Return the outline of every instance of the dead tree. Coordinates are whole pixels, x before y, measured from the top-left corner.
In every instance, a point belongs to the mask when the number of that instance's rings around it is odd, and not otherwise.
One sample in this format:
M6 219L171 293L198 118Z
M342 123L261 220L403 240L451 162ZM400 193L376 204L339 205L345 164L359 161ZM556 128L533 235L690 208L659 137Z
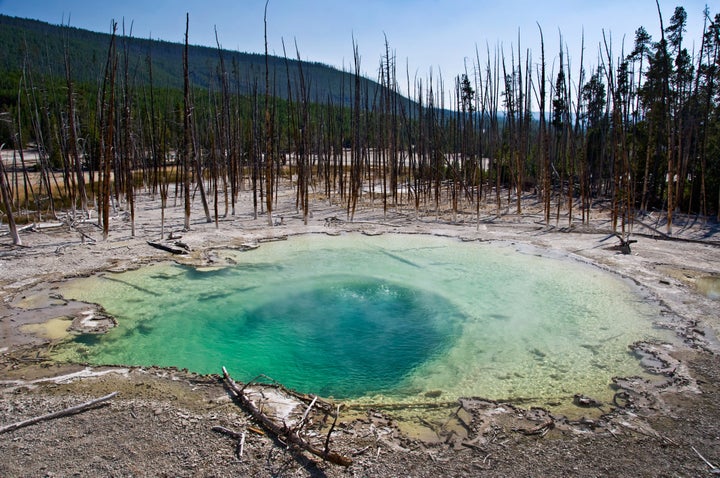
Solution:
M300 112L300 139L299 152L297 159L299 169L298 174L298 188L300 193L303 218L304 225L307 225L309 213L309 186L311 169L309 155L309 148L308 133L310 126L310 120L308 108L309 98L304 74L302 66L302 62L297 43L295 45L298 63Z
M12 211L12 197L6 176L4 162L0 155L0 188L2 195L3 205L7 216L10 233L14 245L20 246L22 244L14 219ZM0 146L0 154L4 146L4 144Z
M675 175L673 157L673 146L671 114L667 108L664 111L665 117L667 140L667 233L669 236L672 232L673 218L673 214L675 207L674 199L675 195L673 188ZM669 64L669 55L665 35L665 29L662 14L660 7L659 0L656 0L656 3L660 26L661 39L660 43L661 53L665 62ZM667 106L670 97L669 73L662 76L662 100Z
M544 210L545 224L549 225L550 221L551 207L550 201L552 192L551 174L550 170L551 166L548 145L547 131L545 113L546 87L546 69L544 47L544 41L542 29L538 23L540 35L541 57L540 63L539 86L540 129L539 145L540 149L540 156L543 186L542 186Z
M77 192L80 196L81 208L83 214L87 213L88 207L88 200L85 186L84 175L82 169L82 165L79 156L77 146L78 141L75 120L76 111L73 84L71 77L70 61L69 56L69 48L66 43L64 50L65 72L67 89L68 115L68 131L69 137L68 142L70 157L76 177L77 187ZM74 211L75 205L75 191L71 187L71 205ZM69 175L72 180L72 173Z
M220 170L224 199L224 217L228 216L230 201L230 197L228 193L228 171L232 174L233 168L233 148L231 132L230 93L229 86L228 73L226 69L223 51L220 44L216 28L215 35L219 58L221 97L221 107L218 128L219 145L223 160ZM231 175L230 180L230 186L233 196L235 191L235 182ZM218 220L217 215L217 187L215 192L216 214L216 224Z
M125 193L127 205L130 211L131 236L135 238L135 211L133 169L132 140L131 101L132 95L130 90L129 73L129 38L125 34L124 20L123 22L123 58L124 62L123 67L123 105L122 124L124 129L123 134L123 156L120 161L125 170ZM130 38L132 35L132 24L130 30Z
M183 183L184 205L184 226L185 230L190 230L191 196L190 192L191 186L190 181L191 173L190 162L192 146L190 119L191 111L189 93L188 48L189 12L186 17L185 43L183 53L183 68L184 86L183 93L184 103L183 126Z
M360 106L361 92L360 69L360 57L358 47L353 38L354 66L354 91L352 111L352 145L351 156L350 179L348 187L349 191L347 207L347 214L349 221L353 220L358 200L359 193L362 185L362 170L361 166L362 158L362 145L360 133ZM344 175L344 170L340 173Z
M352 464L352 459L329 450L329 439L334 427L331 428L325 441L325 447L321 449L310 443L300 434L304 421L303 419L295 426L288 426L284 423L280 424L269 417L254 403L248 398L245 392L245 387L240 387L229 375L224 366L223 369L223 377L226 384L231 393L241 404L245 408L250 412L251 416L265 428L279 439L287 442L299 448L323 459L331 463L347 467Z
M272 138L273 140L271 115L269 105L270 97L269 74L269 60L267 36L267 11L269 0L267 0L265 5L264 18L265 64L265 86L264 105L265 127L264 135L265 141L265 159L266 204L268 220L268 226L273 227L272 211L273 203L273 155Z
M109 232L110 198L110 180L114 155L114 102L115 80L117 63L115 45L117 23L113 21L112 26L112 34L109 46L101 97L101 117L100 121L102 134L101 139L101 152L103 163L103 173L101 187L102 214L101 218L103 230L103 239L107 239Z
M196 169L195 172L198 184L207 222L212 222L212 219L205 195L205 189L202 178L202 170L199 159L196 157L197 153L196 148L193 147L192 117L192 105L190 99L190 76L188 64L188 32L190 28L190 13L185 13L185 47L183 51L183 103L184 107L183 124L183 146L184 150L183 159L183 191L185 203L185 230L190 230L190 205L192 198L190 194L190 181L192 174L191 162L195 162Z

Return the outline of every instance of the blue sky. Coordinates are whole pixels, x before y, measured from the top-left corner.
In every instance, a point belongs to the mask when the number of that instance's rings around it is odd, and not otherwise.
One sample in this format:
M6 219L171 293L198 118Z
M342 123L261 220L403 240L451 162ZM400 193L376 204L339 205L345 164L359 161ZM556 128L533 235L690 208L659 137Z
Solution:
M435 78L440 71L448 84L463 71L466 63L470 69L478 46L484 64L486 45L493 49L501 44L509 57L511 48L517 52L518 32L522 49L531 48L535 62L540 58L538 23L543 27L549 69L557 55L560 30L569 48L572 62L579 65L580 41L584 31L586 48L585 69L598 64L597 53L603 30L612 36L614 54L618 57L624 35L626 51L632 48L635 30L642 24L655 39L660 39L655 0L496 0L492 2L481 0L374 0L352 1L310 0L301 1L270 0L268 7L268 40L270 53L282 54L283 38L291 56L295 56L295 40L302 58L350 69L352 64L352 38L357 42L362 60L361 70L374 78L383 52L385 34L397 60L399 77L405 79L406 68L412 76L426 78L432 68ZM55 23L69 22L71 26L109 33L111 20L125 21L127 30L132 22L134 36L179 42L183 40L186 12L190 13L190 43L215 47L214 30L216 26L222 46L227 49L251 52L263 52L263 20L264 0L127 0L118 2L99 0L0 0L0 13ZM660 0L664 21L668 21L678 3L688 11L688 40L699 44L705 0ZM716 7L710 14L719 13Z

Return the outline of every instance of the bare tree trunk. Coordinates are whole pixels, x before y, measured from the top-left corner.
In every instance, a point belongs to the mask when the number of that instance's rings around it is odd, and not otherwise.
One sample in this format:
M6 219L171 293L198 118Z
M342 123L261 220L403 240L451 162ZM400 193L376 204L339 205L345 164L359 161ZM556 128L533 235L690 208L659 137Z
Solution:
M540 116L540 159L543 165L542 169L544 213L545 217L545 223L549 225L550 219L551 178L550 173L550 161L548 149L545 113L546 79L546 70L544 50L544 43L542 30L538 23L540 34L541 45L540 84L539 100Z
M352 118L352 146L349 187L347 214L351 222L353 220L357 204L359 191L362 180L361 174L362 148L360 121L361 90L360 75L360 57L357 44L353 40L354 62L354 90Z
M673 199L675 194L673 189L675 172L674 171L674 163L673 158L674 152L672 135L671 120L669 111L663 110L665 116L667 132L667 234L671 234L672 230L673 214L675 206ZM660 0L656 0L657 9L659 18L661 35L661 44L664 49L663 54L665 56L664 60L667 60L668 53L664 33L664 26L659 1ZM665 108L669 108L668 102L669 100L669 72L662 78L663 86L662 98Z
M204 178L201 157L201 148L198 143L197 136L197 124L193 119L192 114L190 118L191 135L193 144L192 151L193 153L191 157L195 167L194 173L196 178L197 186L199 191L204 212L207 223L211 223L212 219L207 198L204 182ZM191 98L190 107L191 111L194 109Z
M115 45L117 23L113 21L113 32L111 38L106 66L103 90L103 94L101 126L103 143L102 152L103 165L102 198L102 215L103 239L106 240L109 233L109 224L110 202L111 198L110 189L110 180L114 155L114 126L115 80L117 63ZM105 102L106 94L109 94L109 98Z
M132 140L131 103L131 95L129 77L129 51L128 38L125 34L123 21L123 35L124 39L123 52L124 61L123 92L123 108L122 123L124 128L123 135L123 157L120 162L124 164L125 174L125 193L126 199L130 212L131 236L135 238L135 216L133 167ZM132 34L132 25L130 31L130 37Z
M184 226L185 230L190 230L191 200L191 167L192 145L190 120L191 110L189 92L188 41L189 21L189 13L186 13L186 20L185 43L183 53L184 90L184 106L183 129L183 180L184 202Z
M308 137L310 126L310 120L308 108L309 98L299 50L296 42L295 47L298 64L299 84L299 90L298 94L300 106L299 130L299 143L296 147L296 158L298 169L298 193L303 215L303 223L307 226L309 213L309 186L311 169Z
M273 226L272 212L273 206L273 155L272 140L273 140L271 116L269 106L270 87L269 86L269 61L267 35L267 11L269 0L266 0L264 15L265 64L265 98L264 102L265 126L264 136L265 140L265 158L266 204L268 223L269 226Z
M224 199L224 217L228 217L230 199L228 191L228 172L233 170L233 148L231 136L231 125L229 83L224 57L217 33L215 29L215 34L220 64L221 99L222 103L219 131L221 155L220 156L223 162L219 172L222 177L222 184ZM230 179L231 186L234 183L232 177ZM216 204L217 202L217 190L216 192ZM217 211L216 213L216 223L217 221Z
M65 50L65 63L68 106L68 119L69 147L71 160L73 164L76 177L77 187L80 198L82 212L86 213L88 209L88 203L83 171L77 148L77 133L75 121L75 111L73 83L72 84L69 56L68 48L66 45ZM75 202L73 197L73 208Z
M10 234L14 245L22 246L22 243L14 219L12 208L12 197L6 176L6 170L5 172L4 162L0 155L0 187L4 207L7 217ZM4 145L0 145L0 154L4 146Z
M577 97L575 114L575 120L572 133L571 152L573 159L573 172L570 179L571 180L568 202L569 200L569 225L572 225L572 200L574 189L574 178L576 171L578 174L578 180L580 184L580 199L581 215L584 223L583 190L583 162L582 153L584 149L580 143L579 138L581 137L580 120L580 116L582 100L582 86L584 83L584 36L583 34L581 45L581 51L577 92ZM579 172L576 166L576 160L579 165Z
M14 140L15 148L18 152L20 158L21 168L23 172L23 184L25 203L26 216L29 216L29 202L31 195L36 205L38 201L35 191L28 175L28 169L26 166L24 155L24 146L22 132L21 112L22 108L21 104L21 91L23 80L21 80L18 89L18 102L16 122L17 131L13 138ZM18 202L18 208L20 208L19 200ZM19 194L18 190L15 194Z

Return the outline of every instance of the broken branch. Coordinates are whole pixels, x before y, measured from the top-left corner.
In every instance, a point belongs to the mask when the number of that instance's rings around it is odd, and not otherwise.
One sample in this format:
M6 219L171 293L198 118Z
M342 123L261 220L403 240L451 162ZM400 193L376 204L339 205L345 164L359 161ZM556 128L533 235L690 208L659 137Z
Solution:
M118 392L114 392L110 394L84 403L76 406L70 407L60 411L39 416L0 427L0 434L15 430L24 427L43 421L54 419L79 413L101 404L111 399L116 396Z
M242 435L240 433L236 432L233 430L220 426L212 426L211 430L216 432L221 433L235 439L240 439Z
M343 466L348 466L352 464L352 459L335 453L328 450L329 434L324 451L319 449L300 436L299 431L295 428L289 428L284 424L280 425L263 413L246 395L243 387L239 387L235 381L230 377L224 365L222 368L224 381L232 394L252 416L255 420L262 424L264 428L276 436L279 440L286 441L302 449L331 463Z
M711 468L711 473L714 474L720 474L720 468L719 468L713 464L708 460L693 446L692 445L692 450L698 455L701 460L705 462L705 464Z
M304 425L307 418L317 399L317 397L315 397L306 410L301 419L296 427L296 431L300 431Z
M241 461L244 450L244 446L246 434L246 430L241 433L236 432L233 430L220 426L214 426L211 430L224 434L236 440L237 440L236 449L236 454L238 459Z

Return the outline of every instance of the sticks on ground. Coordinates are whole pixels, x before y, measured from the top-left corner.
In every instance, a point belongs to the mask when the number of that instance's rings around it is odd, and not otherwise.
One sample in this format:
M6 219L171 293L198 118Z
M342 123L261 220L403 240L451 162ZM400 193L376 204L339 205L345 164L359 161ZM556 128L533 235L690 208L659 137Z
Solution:
M243 387L238 386L236 382L230 377L224 366L223 369L223 376L226 384L234 397L238 399L244 408L249 411L251 415L254 419L262 424L264 428L280 439L323 459L331 463L343 466L348 466L352 464L352 459L329 451L328 447L329 441L329 434L324 449L320 449L307 441L299 433L299 427L289 427L285 424L280 424L275 422L261 411L246 395Z
M0 428L0 434L15 430L27 426L43 421L49 420L62 417L76 414L92 408L109 400L116 396L118 392L114 392L110 394L84 403L76 406L70 407L60 411L32 418L4 426Z
M711 470L710 473L713 474L720 474L720 468L719 468L705 458L695 447L691 447L692 449L705 464L709 466Z
M213 426L212 430L226 435L237 440L236 453L238 459L242 460L246 435L246 432L239 433L227 428L220 426Z

